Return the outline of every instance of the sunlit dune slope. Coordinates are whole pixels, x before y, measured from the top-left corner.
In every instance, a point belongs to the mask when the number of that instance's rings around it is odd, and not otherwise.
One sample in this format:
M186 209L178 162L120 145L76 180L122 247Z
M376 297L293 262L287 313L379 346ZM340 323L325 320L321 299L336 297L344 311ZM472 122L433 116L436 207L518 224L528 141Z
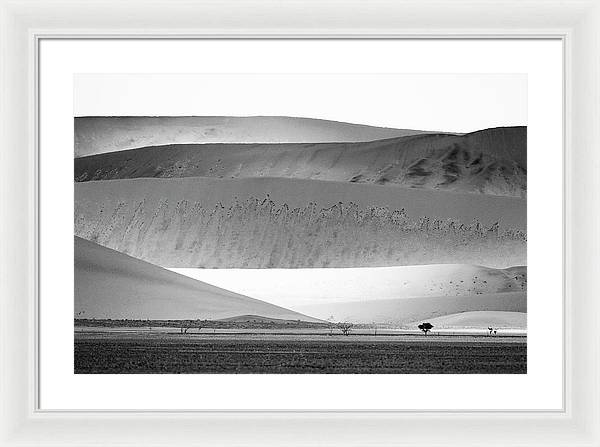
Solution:
M172 269L176 272L207 283L285 307L293 308L300 305L420 297L486 295L494 293L515 292L523 292L527 290L527 267L523 266L504 269L495 269L481 266L448 264L404 266L349 268L271 269L204 269L192 268Z
M189 177L244 178L270 177L308 179L444 190L506 196L525 197L527 188L526 179L527 175L526 127L504 127L483 130L463 135L443 134L423 134L366 142L342 143L262 144L175 144L108 153L75 159L75 180L79 182L101 180L148 177Z
M406 298L402 299L363 301L355 301L297 306L296 309L322 319L326 319L333 315L335 320L365 323L371 322L392 324L404 326L411 324L417 321L429 321L434 318L465 312L476 311L527 312L527 301L525 292L509 292L503 293L474 295Z
M489 196L311 180L268 179L225 180L201 178L177 179L135 179L77 183L75 187L75 235L164 267L246 268L355 267L447 263L471 264L501 267L526 264L526 199Z
M479 328L484 329L490 327L494 329L510 328L511 329L527 329L527 314L523 312L489 311L470 311L433 318L426 320L430 323L437 329L454 328L458 329L467 328ZM415 321L411 326L417 327L422 321Z
M250 314L279 319L313 321L317 320L290 310L225 290L178 274L79 238L75 236L75 317L85 318L144 319L218 319Z
M424 131L386 128L319 119L276 116L234 117L195 117L191 116L171 117L75 117L75 156L83 156L148 146L184 143L281 143L290 142L303 143L371 141L381 139L424 133Z

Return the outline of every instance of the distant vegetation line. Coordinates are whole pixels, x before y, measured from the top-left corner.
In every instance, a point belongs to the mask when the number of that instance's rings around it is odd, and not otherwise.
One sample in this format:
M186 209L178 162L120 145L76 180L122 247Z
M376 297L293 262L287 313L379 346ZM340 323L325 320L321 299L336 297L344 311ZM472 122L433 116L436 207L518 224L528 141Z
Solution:
M252 197L244 201L235 201L228 207L218 204L210 209L197 202L160 200L153 209L146 209L146 201L119 202L106 208L101 204L99 212L93 212L83 203L75 202L75 235L164 267L249 268L363 267L444 263L475 264L502 268L515 265L526 265L526 234L519 230L501 227L497 223L487 227L476 221L466 223L449 219L444 221L425 217L411 219L403 209L393 210L386 207L361 208L353 203L339 203L328 208L320 208L313 202L304 207L292 208L285 203L279 205L268 198L260 199Z
M173 320L173 319L164 320L150 319L113 319L91 318L75 318L74 323L75 327L120 327L143 328L170 328L177 327L211 329L248 329L309 328L328 328L332 323L320 323L297 320L262 319L243 321L198 320L182 319ZM367 324L362 326L369 327Z

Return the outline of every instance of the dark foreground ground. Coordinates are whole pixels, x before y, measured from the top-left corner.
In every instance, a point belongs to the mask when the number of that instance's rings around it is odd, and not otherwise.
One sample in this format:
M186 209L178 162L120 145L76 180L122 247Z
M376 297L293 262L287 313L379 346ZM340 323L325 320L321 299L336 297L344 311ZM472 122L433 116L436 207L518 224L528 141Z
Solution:
M498 337L451 335L438 336L408 335L372 335L330 336L326 333L306 334L241 333L180 335L176 333L100 332L75 332L75 373L136 373L141 374L160 373L350 373L420 374L427 373L487 373L491 374L526 373L526 337Z

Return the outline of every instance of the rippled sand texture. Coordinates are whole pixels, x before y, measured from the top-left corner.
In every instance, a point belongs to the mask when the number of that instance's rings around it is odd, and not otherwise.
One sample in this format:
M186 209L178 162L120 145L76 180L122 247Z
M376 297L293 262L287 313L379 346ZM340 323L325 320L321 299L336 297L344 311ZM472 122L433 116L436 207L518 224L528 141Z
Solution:
M148 177L153 178L208 177L232 179L266 177L324 180L330 181L419 188L519 197L526 197L527 184L526 143L526 127L507 127L484 130L464 135L434 133L393 138L369 142L280 144L182 144L148 147L75 159L75 180L79 182L88 181Z
M102 181L77 184L75 194L75 235L164 267L246 268L355 267L446 263L477 264L501 268L526 264L525 200L503 197L484 197L474 200L472 195L401 189L389 190L389 206L366 205L366 199L360 205L345 199L349 187L356 199L361 199L361 189L373 193L374 185L348 185L339 192L340 183L320 182L319 205L303 194L305 182L314 187L314 181L296 181L290 192L277 188L282 179L255 182L233 181L211 181L192 179ZM224 191L230 192L235 191L224 204L214 198ZM274 200L257 193L266 191L276 191ZM291 205L283 200L286 195L294 198Z

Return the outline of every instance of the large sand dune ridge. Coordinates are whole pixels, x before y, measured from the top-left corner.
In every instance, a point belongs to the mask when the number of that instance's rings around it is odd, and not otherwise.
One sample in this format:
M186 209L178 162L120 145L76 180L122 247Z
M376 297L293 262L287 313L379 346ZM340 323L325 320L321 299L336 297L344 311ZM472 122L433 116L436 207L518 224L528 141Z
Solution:
M276 116L233 117L219 116L178 116L156 117L133 116L121 117L90 117L75 117L75 156L84 156L148 146L185 143L305 143L369 141L423 133L426 131L386 128L320 119Z
M371 301L421 297L488 295L498 293L527 291L527 267L523 266L504 269L495 269L481 266L448 264L384 267L338 268L270 269L224 269L176 268L171 270L201 281L274 304L293 309L297 306L354 301Z
M523 265L500 270L471 265L434 265L352 268L298 269L172 269L177 272L205 282L291 309L316 315L322 319L347 320L358 323L384 323L415 328L420 321L429 321L437 327L477 327L483 330L490 326L526 329L526 310L527 268Z
M526 264L526 201L521 199L464 194L307 180L273 179L222 180L198 178L180 179L138 179L79 183L75 185L75 235L164 267L244 268L353 267L445 263L473 264L500 267ZM271 192L272 198L264 198Z
M75 316L80 318L145 319L218 319L251 314L271 318L291 320L318 321L314 318L274 305L213 286L170 271L101 246L75 236Z
M527 313L527 301L525 292L510 292L507 293L455 296L423 297L368 301L356 301L315 304L295 307L298 311L307 313L321 319L326 319L332 316L335 320L361 323L370 322L407 326L417 321L426 321L433 318L465 312L482 311L490 312L494 311Z
M242 144L174 144L107 153L75 159L75 180L79 182L147 177L151 178L196 177L241 178L273 177L299 179L308 179L444 190L505 196L525 197L527 188L526 127L507 127L488 129L463 135L447 134L423 134L366 142L334 143Z
M471 311L437 317L427 320L437 329L453 329L476 328L480 329L492 327L494 329L520 329L522 330L527 328L527 313L523 312L491 311ZM417 321L407 326L417 327L422 321Z

